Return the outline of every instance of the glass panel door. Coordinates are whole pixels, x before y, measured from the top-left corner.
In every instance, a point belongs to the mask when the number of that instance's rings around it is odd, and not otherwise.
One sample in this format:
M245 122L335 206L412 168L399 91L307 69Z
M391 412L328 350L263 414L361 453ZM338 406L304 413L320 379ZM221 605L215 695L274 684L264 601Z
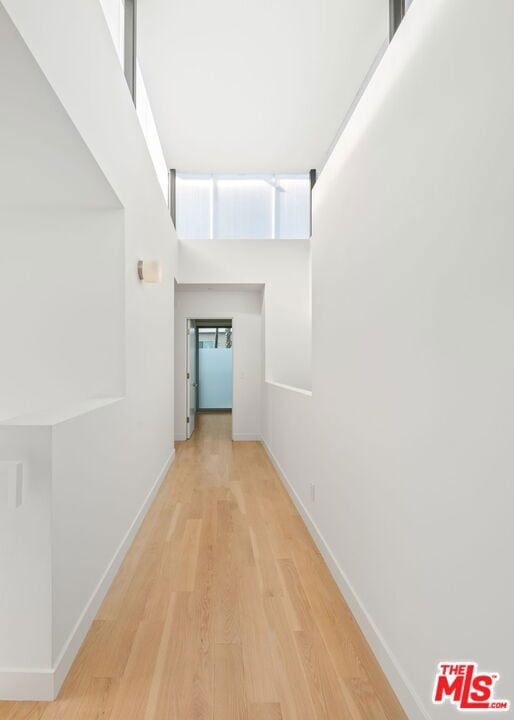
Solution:
M198 365L199 389L198 410L232 409L232 329L225 327L213 327L205 328L199 327L198 332Z

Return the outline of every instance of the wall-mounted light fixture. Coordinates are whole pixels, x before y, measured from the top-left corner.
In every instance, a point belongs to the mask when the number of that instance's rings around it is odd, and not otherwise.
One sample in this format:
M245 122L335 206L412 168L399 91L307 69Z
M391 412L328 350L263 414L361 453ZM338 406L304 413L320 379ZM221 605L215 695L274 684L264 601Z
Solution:
M145 261L141 260L138 263L138 275L140 280L150 283L160 283L162 280L162 269L160 261L156 260Z

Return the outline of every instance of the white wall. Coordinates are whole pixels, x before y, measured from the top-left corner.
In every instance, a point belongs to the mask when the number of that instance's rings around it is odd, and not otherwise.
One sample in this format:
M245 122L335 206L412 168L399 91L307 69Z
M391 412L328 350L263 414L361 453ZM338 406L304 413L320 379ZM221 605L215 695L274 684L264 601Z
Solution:
M0 230L3 272L0 287L0 307L4 308L1 325L5 341L0 357L0 420L47 407L56 406L84 398L124 394L124 332L123 215L120 210L72 210L61 208L33 212L3 211L0 216Z
M310 281L310 242L305 240L211 240L207 241L179 241L179 279L181 283L204 283L212 285L218 283L264 284L265 332L265 377L269 380L303 388L310 388L311 378L311 313L309 289Z
M9 399L8 415L27 401L15 361L30 375L39 371L37 387L44 381L55 383L64 351L74 371L62 393L54 386L49 397L34 397L37 405L79 400L86 402L91 394L124 392L107 426L113 442L102 445L103 422L99 414L86 415L73 439L51 429L54 441L36 469L30 466L29 447L18 451L29 463L32 480L23 505L7 522L11 539L0 546L0 560L17 576L6 554L13 539L33 514L39 519L26 539L48 548L50 531L54 539L51 573L45 581L60 620L45 624L36 607L37 594L23 594L24 580L20 575L16 592L30 603L25 618L47 636L47 645L35 647L19 621L22 605L9 604L7 622L16 625L0 656L0 694L28 698L49 697L59 686L92 617L88 610L98 605L127 546L124 542L139 520L173 453L173 278L176 272L176 240L169 214L100 4L89 0L68 4L53 0L42 4L33 0L3 0L3 5L21 36L18 43L39 73L38 83L51 86L51 101L59 111L60 126L43 102L45 93L33 95L23 83L9 96L22 118L31 115L33 133L19 134L16 146L24 163L30 154L35 159L32 177L25 163L17 173L14 152L0 168L0 187L15 187L8 204L24 213L27 228L33 209L75 212L122 206L123 238L115 256L109 252L108 242L120 242L119 227L107 236L91 215L79 233L79 213L58 234L55 223L40 231L49 253L45 258L35 236L23 246L35 259L27 259L41 311L45 310L45 332L36 339L37 327L31 324L23 343L16 344L8 375L17 392ZM53 489L64 488L91 510L74 523L81 509L52 494L53 511L44 497L45 466L51 462ZM2 297L12 315L8 327L23 335L12 323L18 317L28 317L28 302L14 282L9 281L9 298ZM161 285L142 284L137 277L137 261L141 259L161 259L164 279ZM17 258L11 243L24 241L21 233L1 236L2 257ZM9 449L10 427L0 426L0 460L12 460ZM26 348L45 359L45 368L38 369L25 358ZM73 548L78 564L71 571L67 549ZM93 331L91 311L106 322ZM73 350L56 340L68 337L79 346ZM62 304L72 299L69 308L60 307L55 294L63 289ZM53 423L42 422L37 437L44 436ZM114 371L121 339L121 372ZM71 270L76 287L59 274ZM70 328L69 317L75 309L78 327ZM37 277L35 261L50 275ZM13 72L18 66L2 44ZM68 249L60 244L74 228ZM33 567L29 552L22 573ZM95 242L87 231L95 228L99 235ZM25 277L21 288L33 290ZM88 302L87 308L78 305L79 297ZM51 368L48 361L53 355L57 366ZM98 257L103 239L105 256ZM80 365L79 349L86 353ZM0 25L8 23L2 12ZM31 188L34 176L40 184Z
M136 110L152 161L162 194L167 203L168 200L169 184L168 167L165 159L160 141L142 73L140 68L139 61L136 64Z
M129 471L129 460L124 451L127 441L123 420L126 400L116 400L64 418L52 424L51 512L52 516L51 534L52 548L52 666L57 668L60 675L63 654L70 654L69 645L73 647L76 642L74 627L85 608L84 599L94 598L93 605L98 606L99 593L95 592L96 587L114 557L119 561L118 548L123 539L119 533L120 527L129 529L134 519L131 507L139 502L139 484ZM121 502L121 495L129 497L130 502ZM125 477L123 484L117 479L122 472Z
M119 199L80 134L74 126L54 90L20 35L5 9L5 4L0 3L0 60L3 67L10 67L10 72L1 74L0 83L2 110L0 117L0 156L2 160L0 178L0 209L25 212L52 208L93 209L121 208Z
M475 659L483 669L501 673L497 697L514 699L514 581L511 558L514 546L513 503L513 408L514 218L512 191L514 104L512 87L514 9L511 0L500 0L485 14L481 3L464 0L415 0L314 190L313 283L313 375L312 418L298 421L298 401L292 392L287 413L282 390L268 386L272 410L295 435L298 449L308 442L315 459L316 503L305 494L310 481L302 468L292 465L287 431L271 437L272 450L323 538L319 540L337 578L406 709L408 718L455 718L454 707L431 705L436 663L445 659Z
M162 193L166 200L168 196L168 170L154 118L139 61L136 57L136 110L155 170ZM99 0L122 68L124 64L124 0ZM140 44L136 42L136 54Z
M264 393L262 431L262 438L268 450L276 452L275 461L280 464L282 476L294 480L294 491L305 505L310 501L310 484L316 481L316 455L313 451L310 439L313 433L312 418L312 392L265 382Z
M215 289L211 286L207 289L190 289L179 285L175 297L175 438L183 441L186 436L186 319L233 318L233 396L232 431L234 440L246 440L261 439L261 402L263 386L263 366L264 356L263 337L262 290L232 289Z
M124 63L124 0L99 0L103 10L121 66L123 67Z
M0 505L0 685L2 698L15 697L20 688L20 677L7 671L16 668L25 668L27 674L33 669L51 667L52 661L52 623L50 489L51 483L51 432L47 427L42 433L37 429L27 427L23 433L17 427L0 427L0 457L2 461L23 461L23 506L15 509L9 508L5 501L6 474L0 467L0 485L3 492ZM31 502L26 501L30 495L35 499ZM41 689L36 681L35 691Z

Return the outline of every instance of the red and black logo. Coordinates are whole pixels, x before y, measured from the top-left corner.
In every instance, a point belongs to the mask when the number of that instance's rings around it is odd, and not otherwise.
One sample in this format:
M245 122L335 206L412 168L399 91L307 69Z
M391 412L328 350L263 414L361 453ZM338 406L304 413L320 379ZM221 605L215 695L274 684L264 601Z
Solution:
M468 662L464 663L442 662L439 666L439 670L436 676L433 701L436 705L449 701L462 711L507 711L510 707L510 702L506 700L499 700L494 697L494 686L500 677L498 673L479 672L477 664Z

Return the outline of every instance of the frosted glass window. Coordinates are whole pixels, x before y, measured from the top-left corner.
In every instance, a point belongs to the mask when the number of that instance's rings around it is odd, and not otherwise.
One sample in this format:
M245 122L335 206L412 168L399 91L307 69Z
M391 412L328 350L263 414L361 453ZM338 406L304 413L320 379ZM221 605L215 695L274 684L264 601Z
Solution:
M198 328L198 342L199 382L198 409L232 409L232 333L231 328L214 328Z
M224 239L237 239L241 238L258 239L273 237L272 197L274 189L270 183L264 179L249 179L241 180L237 178L214 178L215 190L214 237Z
M211 178L177 176L176 183L176 227L178 237L182 239L208 239L212 237L212 201L213 187Z
M289 175L193 175L176 173L176 217L178 238L183 239L306 239L310 236L311 188L309 174Z
M232 348L200 348L199 353L199 409L232 409Z
M284 177L278 178L276 197L277 208L276 219L277 225L276 236L285 239L294 239L308 237L310 228L310 206L311 198L309 177Z

